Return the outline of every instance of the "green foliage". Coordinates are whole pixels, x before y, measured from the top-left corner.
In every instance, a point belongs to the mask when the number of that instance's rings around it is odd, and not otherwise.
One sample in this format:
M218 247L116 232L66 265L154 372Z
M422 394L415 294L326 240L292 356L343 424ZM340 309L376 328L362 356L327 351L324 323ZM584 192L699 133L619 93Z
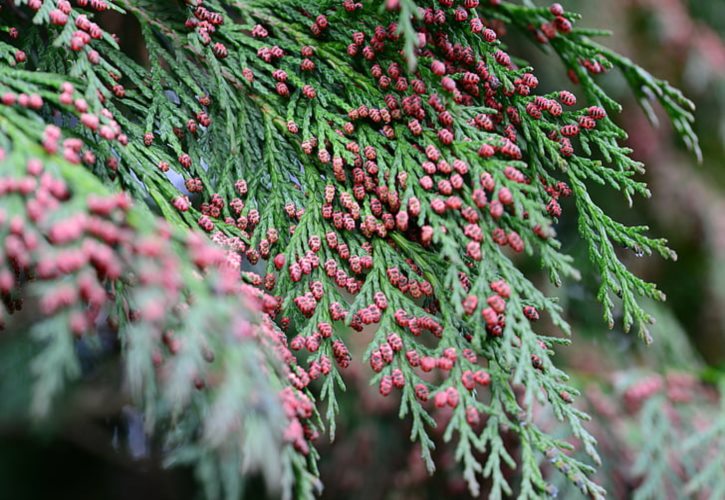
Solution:
M431 428L444 422L442 407L449 407L444 441L456 440L455 453L472 494L481 494L480 479L487 480L489 497L537 498L556 493L543 457L584 495L602 499L606 491L592 478L599 460L596 440L584 426L589 417L571 403L579 393L553 361L554 349L570 340L543 334L533 323L544 312L563 333L570 333L559 304L540 290L522 270L522 258L536 259L557 287L579 274L555 237L559 198L574 197L579 231L600 279L598 297L610 328L619 306L625 331L634 325L647 342L652 318L640 305L642 298L663 300L662 292L627 269L617 250L675 258L664 240L648 237L646 227L627 227L608 216L588 194L591 182L609 186L626 198L650 195L638 177L644 169L620 143L627 135L606 113L620 110L595 81L593 74L616 66L646 106L650 97L660 101L688 146L698 152L690 104L678 91L592 40L593 31L554 29L555 17L546 9L497 2L464 9L468 21L457 21L452 7L433 14L433 2L306 2L302 1L198 2L118 1L107 4L138 30L129 36L140 48L120 51L118 40L91 21L91 11L72 7L66 23L59 23L56 2L47 0L34 11L31 1L16 2L0 11L3 28L20 27L12 46L22 48L27 61L8 57L0 67L0 93L40 95L42 106L0 105L0 147L4 151L3 175L19 179L33 157L70 187L69 210L48 215L48 226L34 227L24 192L0 196L1 207L12 217L21 217L43 240L31 264L36 267L59 251L49 235L53 222L89 212L87 196L123 190L174 228L159 225L148 211L138 207L109 221L134 235L129 241L107 243L122 266L119 276L98 282L114 299L103 304L114 317L128 392L145 413L148 433L161 428L168 465L193 462L209 498L241 496L244 474L261 469L270 487L306 498L318 490L314 436L325 427L334 438L338 391L344 390L350 335L368 335L365 353L352 353L371 365L382 394L400 388L400 416L412 419L411 439L418 442L429 471L433 472ZM535 95L537 81L525 63L511 64L503 42L480 31L499 22L521 29L547 24L555 32L548 45L573 72L589 107L571 107L566 94ZM36 414L46 413L64 380L81 377L77 347L93 338L91 325L73 334L72 306L36 321L33 337L43 348L34 363ZM534 408L544 406L568 428L565 436L556 438L537 421ZM136 235L164 234L164 258L142 254ZM21 267L15 270L24 286L10 296L39 297L34 276ZM83 273L73 268L42 286L58 287ZM212 251L193 230L199 225L225 250ZM520 452L516 459L502 437L504 429L516 436ZM172 274L177 281L152 285L155 273ZM712 479L706 469L691 488ZM518 469L517 485L507 477L510 467ZM574 440L589 458L572 454ZM225 282L230 272L248 284ZM6 244L1 263L11 260Z

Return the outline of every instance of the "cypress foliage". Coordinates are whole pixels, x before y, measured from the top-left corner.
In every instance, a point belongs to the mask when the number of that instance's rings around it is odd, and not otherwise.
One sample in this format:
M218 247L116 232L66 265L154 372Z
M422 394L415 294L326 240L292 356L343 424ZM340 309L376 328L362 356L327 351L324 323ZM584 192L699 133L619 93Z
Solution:
M556 4L544 7L490 0L285 1L7 0L0 3L0 237L0 318L8 331L34 344L31 414L41 419L86 376L81 358L116 361L124 372L120 386L143 412L146 431L163 442L167 464L193 463L208 497L240 497L247 474L261 471L271 491L305 499L320 491L315 441L322 432L332 437L349 364L364 360L381 395L399 394L401 418L408 418L429 472L434 472L432 429L437 408L451 408L444 439L451 442L472 495L536 497L556 494L546 462L588 497L603 498L606 492L593 478L599 459L596 440L584 425L590 417L573 404L579 393L554 361L554 349L570 339L543 335L535 322L544 316L566 335L570 332L560 305L523 271L523 260L536 259L553 284L560 287L580 277L554 231L561 218L575 219L595 273L605 324L619 322L649 343L652 317L642 304L665 298L655 285L636 276L622 263L621 250L676 258L666 241L649 236L647 227L627 227L602 210L589 193L593 183L605 185L627 202L650 193L639 177L645 168L622 143L627 133L611 118L622 108L598 85L598 74L618 70L646 110L658 101L689 148L699 155L691 104L680 92L592 38L606 33L577 27L578 16ZM535 70L516 57L499 38L508 32L560 57L578 91L541 92ZM535 407L546 407L566 429L555 433L536 420ZM24 303L34 311L28 333L16 331L13 315ZM120 22L134 38L122 41L107 28ZM365 336L366 350L357 353L349 348L352 336ZM518 455L506 449L504 431L517 435ZM715 469L703 469L692 488L713 479ZM574 437L582 456L561 436ZM645 419L658 419L657 410L645 410Z

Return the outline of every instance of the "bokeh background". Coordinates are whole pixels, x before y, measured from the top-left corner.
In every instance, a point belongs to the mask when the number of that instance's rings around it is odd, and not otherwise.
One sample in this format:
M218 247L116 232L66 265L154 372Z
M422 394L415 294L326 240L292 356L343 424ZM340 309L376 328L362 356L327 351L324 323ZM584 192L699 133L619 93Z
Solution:
M652 125L617 72L601 76L605 89L625 107L618 120L629 133L635 158L645 163L653 197L628 207L624 198L604 189L592 192L604 209L626 223L650 225L653 234L667 238L680 257L675 263L623 252L622 257L641 276L658 283L668 297L667 303L650 305L659 322L653 327L654 345L645 348L635 335L605 328L596 298L595 276L587 272L586 250L576 236L576 221L566 217L557 229L565 246L584 270L581 282L548 291L560 297L569 313L575 343L557 352L558 361L583 392L576 403L594 416L590 427L600 439L603 464L598 476L613 498L687 498L686 484L714 460L723 460L725 443L714 438L700 444L692 440L725 419L718 384L725 373L725 0L567 0L565 8L583 13L581 25L614 31L604 43L631 58L658 77L669 80L697 104L695 127L703 149L702 163L685 149L660 109L654 108L660 124ZM153 499L182 499L198 497L192 472L184 469L167 470L159 460L158 445L146 441L138 415L130 408L99 407L97 401L109 401L108 395L100 396L92 386L67 408L59 409L50 426L36 429L0 411L0 498ZM467 490L453 458L454 447L443 443L441 430L436 436L438 473L431 479L408 440L409 423L397 419L397 401L380 398L375 387L368 386L367 366L352 366L334 444L321 439L323 498L370 499L467 498ZM502 38L533 64L545 91L565 88L577 92L557 58L512 32ZM16 377L26 376L18 360L28 355L3 348L0 358L0 398L19 398L10 391ZM579 497L553 470L550 480L558 484L560 498ZM542 411L536 418L552 432L560 432L557 421ZM248 491L249 498L263 498L262 487L253 481ZM4 400L0 408L19 408L25 402ZM537 263L521 262L532 276L537 276ZM696 496L706 498L716 492L706 487ZM516 441L510 437L510 450L516 456ZM445 427L446 414L439 414L441 429ZM543 276L537 282L548 287Z

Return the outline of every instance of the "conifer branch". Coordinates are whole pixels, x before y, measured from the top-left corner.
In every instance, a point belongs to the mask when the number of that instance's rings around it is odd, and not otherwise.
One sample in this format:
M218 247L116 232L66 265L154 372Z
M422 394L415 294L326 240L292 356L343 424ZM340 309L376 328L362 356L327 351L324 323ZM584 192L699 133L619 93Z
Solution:
M163 433L168 464L193 463L209 497L239 497L248 467L262 471L271 489L307 499L320 490L313 442L325 427L332 439L347 368L359 359L369 364L381 396L400 392L400 417L412 419L411 439L418 442L428 470L434 472L431 430L444 410L451 413L442 438L452 441L471 493L480 494L480 479L490 480L492 499L515 493L525 499L556 495L544 458L583 494L602 499L606 493L592 478L596 469L571 454L571 446L538 424L533 409L546 406L594 463L599 463L595 437L584 427L589 417L571 404L578 391L554 362L554 347L570 341L538 334L534 324L544 312L561 331L570 333L563 310L521 271L520 258L536 258L557 287L579 275L553 229L562 216L561 199L574 197L580 234L600 279L599 296L608 326L614 326L614 294L620 298L625 331L634 325L648 342L651 317L640 304L642 298L665 299L660 290L629 272L616 249L675 258L664 240L647 237L647 227L628 227L612 219L590 196L590 182L607 185L629 200L650 194L638 177L644 169L620 143L627 135L606 114L620 108L590 76L616 65L641 99L651 93L661 102L689 148L699 151L692 127L691 103L675 90L589 38L600 33L571 27L578 18L556 4L546 9L495 1L305 2L190 0L186 2L26 0L0 12L3 27L22 26L9 46L19 50L0 65L0 160L11 167L0 200L10 220L1 257L4 307L12 312L21 296L57 297L58 303L46 305L32 335L45 347L36 361L35 412L45 414L66 380L82 377L76 350L91 337L101 311L111 315L130 394L145 414L149 432ZM576 97L567 91L538 95L536 74L505 51L493 20L528 29L561 57L581 86L589 106L575 109ZM111 7L138 25L143 56L124 52L93 16ZM503 442L505 429L518 439L518 461ZM352 335L367 336L365 353L350 352ZM22 261L17 248L35 246L31 261ZM64 263L47 276L41 270L58 259ZM58 224L72 236L55 241ZM507 474L512 467L519 475L515 485ZM61 180L68 191L52 192Z

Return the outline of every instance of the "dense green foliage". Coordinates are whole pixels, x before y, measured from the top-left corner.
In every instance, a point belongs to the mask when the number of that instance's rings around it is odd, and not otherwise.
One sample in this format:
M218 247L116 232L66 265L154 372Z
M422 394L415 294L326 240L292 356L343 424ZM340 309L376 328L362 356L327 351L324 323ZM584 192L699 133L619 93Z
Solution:
M523 262L537 261L556 287L580 277L554 231L561 218L575 218L581 243L586 245L606 325L633 328L649 344L652 319L643 304L664 298L660 290L625 267L622 251L675 259L665 240L649 237L647 227L624 225L605 212L590 194L592 184L606 185L626 203L651 193L640 177L645 167L631 158L624 130L609 117L622 109L597 83L597 74L618 69L645 109L658 100L686 145L698 156L691 103L675 89L591 38L605 33L572 26L579 18L556 5L542 8L497 1L247 1L29 1L1 2L0 209L0 319L17 335L19 325L10 315L25 302L38 313L27 319L34 344L31 409L40 419L86 375L80 364L116 359L124 368L120 386L143 415L146 432L161 439L167 464L193 463L209 497L240 497L247 474L261 470L271 491L305 498L320 490L314 441L322 431L334 437L339 395L354 355L369 364L381 395L400 394L399 416L412 420L411 434L430 473L434 471L432 428L442 423L472 495L533 497L556 494L551 468L586 495L600 499L607 493L593 478L599 459L596 439L585 426L588 416L573 403L580 393L554 361L555 349L568 344L568 338L540 333L539 316L569 334L560 304L525 272ZM508 54L498 36L511 29L558 55L581 90L578 100L569 90L539 93L535 70ZM695 475L690 490L704 490L717 479L712 466ZM658 432L655 398L642 417ZM115 22L129 26L122 41L108 31ZM552 415L562 428L542 425L539 411ZM362 353L350 348L354 336L366 336ZM561 214L565 198L572 198L572 214ZM505 443L509 434L516 435L516 454Z

